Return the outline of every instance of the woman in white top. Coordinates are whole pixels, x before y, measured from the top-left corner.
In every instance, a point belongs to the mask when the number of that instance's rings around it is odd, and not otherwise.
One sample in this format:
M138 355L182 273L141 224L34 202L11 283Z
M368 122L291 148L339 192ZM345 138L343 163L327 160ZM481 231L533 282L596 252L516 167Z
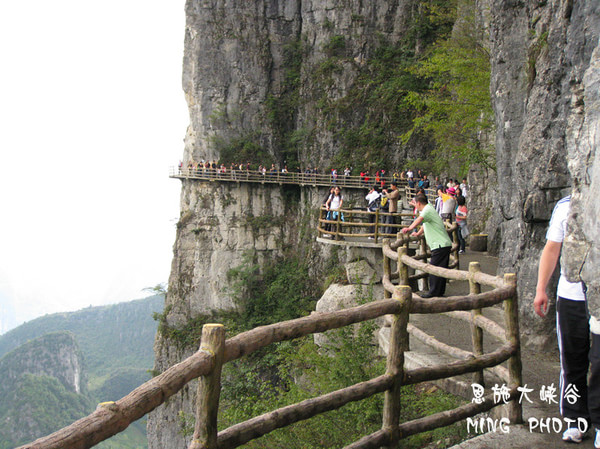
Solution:
M341 194L341 190L339 186L336 186L334 189L333 195L331 195L327 201L326 206L326 207L328 211L332 210L335 211L341 208L343 204L343 198ZM336 217L337 219L337 214Z
M343 204L343 199L340 187L336 186L332 195L328 199L325 205L328 212L326 218L328 220L337 220L339 211ZM326 227L327 231L331 231L332 226L329 222ZM343 214L340 219L343 221Z

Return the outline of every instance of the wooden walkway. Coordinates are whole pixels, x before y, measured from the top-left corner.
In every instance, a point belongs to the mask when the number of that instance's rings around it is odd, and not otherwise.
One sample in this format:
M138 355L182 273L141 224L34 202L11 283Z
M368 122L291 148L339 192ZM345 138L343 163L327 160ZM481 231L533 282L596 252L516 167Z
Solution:
M329 174L322 174L291 172L284 173L277 171L264 173L257 170L228 170L221 172L217 169L195 169L171 167L169 177L179 179L189 179L210 182L225 182L270 184L324 187L339 186L343 188L360 189L364 190L376 186L380 188L389 186L393 179L390 175L378 180L372 176L364 179L359 176L340 176L334 177ZM407 180L396 179L399 188L408 189ZM435 189L425 189L429 197L436 197ZM417 189L409 189L413 191Z

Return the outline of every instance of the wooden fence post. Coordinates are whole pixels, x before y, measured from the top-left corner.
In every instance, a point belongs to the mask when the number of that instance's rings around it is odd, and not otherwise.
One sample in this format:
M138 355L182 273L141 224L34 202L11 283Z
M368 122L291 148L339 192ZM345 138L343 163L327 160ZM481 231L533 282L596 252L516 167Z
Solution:
M426 257L422 261L427 264L427 256L426 258L427 250L427 244L425 238L423 237L420 241L420 254ZM421 283L422 288L421 290L426 292L429 291L429 275L421 279L422 285Z
M475 356L483 355L483 332L481 328L475 324L475 318L482 315L482 308L471 310L471 315L472 319L471 324L473 351ZM475 274L481 271L480 263L476 261L472 261L469 265L469 272L471 276L469 279L470 295L475 295L481 293L481 285L473 280ZM484 386L484 376L483 371L484 370L473 373L473 382Z
M374 237L374 242L376 243L378 242L379 224L379 209L378 207L375 211L375 227L374 232L375 230Z
M383 255L383 268L384 276L386 276L390 281L391 283L391 259L385 255L385 252ZM384 290L384 299L389 299L393 296L392 295L385 287ZM383 240L383 245L389 245L389 239L385 238Z
M214 358L214 366L210 374L200 377L199 380L196 401L196 421L193 439L188 449L217 449L217 419L219 403L221 383L221 375L225 345L225 327L221 324L204 324L202 331L200 350L210 353Z
M397 264L399 276L399 285L409 285L408 266L401 261L402 256L407 254L407 249L404 245L397 248L398 260Z
M515 388L522 385L522 368L520 348L519 321L518 301L516 291L516 285L517 281L516 274L512 273L506 273L504 277L505 282L515 288L515 295L504 302L505 321L506 329L506 340L517 347L517 353L508 359L509 381L509 388ZM522 412L522 406L518 401L514 400L508 406L508 417L511 423L523 423Z
M409 319L412 291L409 286L398 286L395 290L393 298L401 302L401 309L399 313L394 316L390 331L389 345L386 368L386 374L390 376L394 377L394 383L391 389L385 392L382 427L391 433L391 441L390 448L396 447L400 437L398 428L400 416L401 407L400 403L404 372L404 353L408 348L408 336L407 327Z

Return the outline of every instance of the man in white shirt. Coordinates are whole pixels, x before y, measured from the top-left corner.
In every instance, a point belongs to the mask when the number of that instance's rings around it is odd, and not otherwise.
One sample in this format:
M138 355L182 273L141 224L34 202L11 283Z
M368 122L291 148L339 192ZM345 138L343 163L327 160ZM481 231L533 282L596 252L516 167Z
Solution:
M600 335L590 332L585 286L582 282L569 283L562 269L557 289L556 314L558 343L561 363L559 404L561 414L565 420L569 419L570 426L563 434L563 440L577 443L581 442L585 434L578 427L578 420L583 419L596 429L594 448L600 448ZM567 232L567 224L571 197L567 196L559 201L555 206L546 236L547 241L540 259L534 309L538 315L544 317L548 307L548 298L546 288L559 260L563 242ZM590 372L588 381L588 368Z
M461 193L463 197L467 198L468 194L468 186L467 179L465 178L463 178L462 182L459 187L460 187Z
M381 196L376 187L372 187L368 194L367 194L365 198L367 202L367 210L373 214L369 214L369 222L374 224L376 217L375 213L378 208L380 204ZM370 233L375 234L375 224L371 228ZM369 236L368 239L373 239L375 236Z

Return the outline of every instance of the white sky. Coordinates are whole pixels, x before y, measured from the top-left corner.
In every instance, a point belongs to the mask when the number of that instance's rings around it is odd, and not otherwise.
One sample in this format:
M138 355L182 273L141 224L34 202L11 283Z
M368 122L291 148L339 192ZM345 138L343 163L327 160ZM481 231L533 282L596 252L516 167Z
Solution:
M168 280L179 207L180 182L168 177L168 168L181 160L188 118L181 82L185 22L184 1L136 0L95 2L76 0L31 0L26 2L8 1L0 3L0 330L3 323L16 319L18 323L43 314L135 299L149 294L141 290Z

